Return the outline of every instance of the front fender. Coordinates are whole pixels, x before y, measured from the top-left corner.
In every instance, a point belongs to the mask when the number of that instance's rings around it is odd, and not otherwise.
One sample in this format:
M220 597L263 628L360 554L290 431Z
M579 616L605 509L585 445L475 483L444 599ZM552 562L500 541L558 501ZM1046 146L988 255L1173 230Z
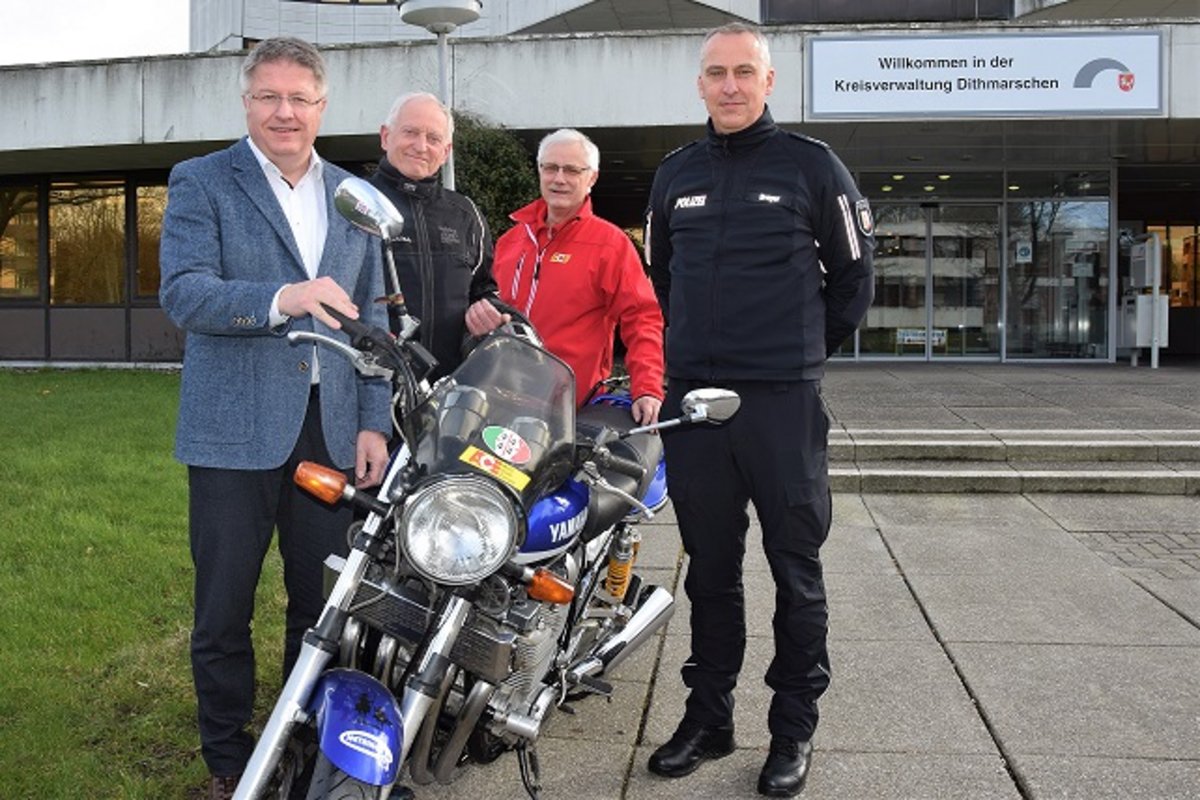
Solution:
M400 767L399 760L404 739L400 706L391 693L381 682L364 673L347 669L332 669L321 676L308 711L315 716L318 743L321 750L334 766L355 779L377 786L390 785L396 781Z

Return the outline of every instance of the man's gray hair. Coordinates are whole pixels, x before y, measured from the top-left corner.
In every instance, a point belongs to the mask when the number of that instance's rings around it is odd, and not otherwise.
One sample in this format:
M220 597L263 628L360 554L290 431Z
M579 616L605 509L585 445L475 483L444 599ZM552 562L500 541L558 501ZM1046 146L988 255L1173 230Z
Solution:
M266 39L257 44L245 57L240 71L240 85L243 93L248 91L255 71L260 64L287 61L308 69L312 72L320 95L325 96L327 85L327 74L324 60L316 48L311 44L298 38L285 36Z
M599 171L600 155L599 150L592 140L578 130L567 128L562 128L547 135L539 143L537 154L539 165L543 160L544 153L549 146L562 143L574 143L582 145L589 168L594 171Z
M434 102L447 120L447 138L452 142L454 131L454 121L452 112L438 97L428 92L409 92L400 95L393 103L384 121L383 125L390 130L404 107L410 102L416 100L424 100Z
M750 24L738 22L732 22L710 30L706 35L701 48L702 54L705 47L712 38L719 35L734 35L747 33L754 37L763 63L767 67L771 67L771 59L768 41L760 28Z

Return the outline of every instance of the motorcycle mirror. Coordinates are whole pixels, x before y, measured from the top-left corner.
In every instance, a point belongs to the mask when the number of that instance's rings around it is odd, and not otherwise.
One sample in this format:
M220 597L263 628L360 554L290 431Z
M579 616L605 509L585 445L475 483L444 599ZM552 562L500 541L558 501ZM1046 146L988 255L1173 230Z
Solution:
M740 396L734 391L716 388L702 388L688 392L681 401L681 411L690 421L707 421L713 423L721 423L731 418L740 408Z
M394 241L403 238L404 218L391 201L375 187L361 178L351 177L342 181L337 187L334 194L334 206L340 214L356 227L369 234L380 237L387 241Z

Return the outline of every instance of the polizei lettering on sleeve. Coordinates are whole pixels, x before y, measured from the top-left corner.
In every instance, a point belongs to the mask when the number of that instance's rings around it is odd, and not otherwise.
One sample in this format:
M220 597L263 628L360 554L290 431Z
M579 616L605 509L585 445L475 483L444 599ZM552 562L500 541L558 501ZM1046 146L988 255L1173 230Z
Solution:
M707 195L695 195L691 196L685 196L677 198L674 209L703 207L706 203Z

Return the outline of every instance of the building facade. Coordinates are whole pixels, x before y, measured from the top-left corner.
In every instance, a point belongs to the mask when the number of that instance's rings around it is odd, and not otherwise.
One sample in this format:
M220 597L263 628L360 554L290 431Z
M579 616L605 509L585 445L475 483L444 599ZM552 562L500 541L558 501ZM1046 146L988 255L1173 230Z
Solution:
M532 151L541 135L564 124L583 129L602 147L601 175L593 194L598 213L637 229L655 167L664 154L703 133L704 110L694 88L702 29L737 18L765 24L778 77L769 107L782 125L831 142L875 206L878 238L876 300L863 326L838 357L863 359L1112 360L1123 354L1123 310L1138 290L1129 286L1129 245L1150 233L1164 244L1163 288L1170 302L1168 352L1200 352L1200 311L1197 307L1197 226L1200 218L1200 90L1192 77L1200 52L1200 17L1154 16L1166 2L1008 2L913 0L906 2L615 0L487 0L483 18L454 32L448 45L453 105L516 132ZM438 49L430 35L399 22L395 7L367 2L313 3L278 0L193 0L190 55L0 68L10 123L0 129L0 362L178 361L183 340L158 308L158 240L169 168L185 158L222 148L245 132L236 76L244 45L282 32L321 43L330 67L330 101L317 149L326 157L357 171L378 160L378 127L394 96L406 90L438 91ZM1126 16L1108 18L1115 4Z

